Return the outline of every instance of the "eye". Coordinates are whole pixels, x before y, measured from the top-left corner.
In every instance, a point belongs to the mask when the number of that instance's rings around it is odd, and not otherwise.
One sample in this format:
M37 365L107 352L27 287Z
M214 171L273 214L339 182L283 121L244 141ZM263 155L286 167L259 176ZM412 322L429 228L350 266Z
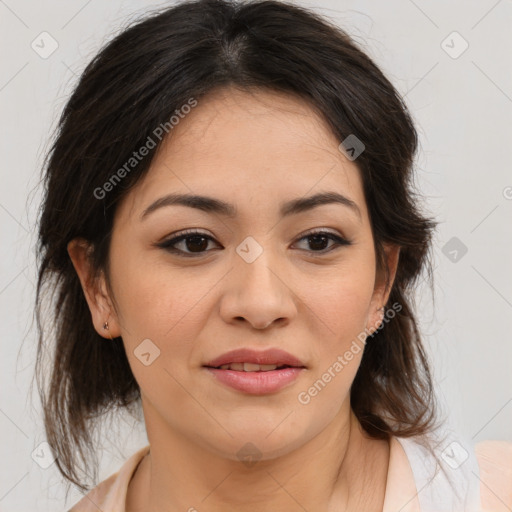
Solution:
M194 257L210 251L206 250L210 241L216 243L212 237L202 232L195 230L188 230L174 237L154 245L179 256L190 257ZM306 239L312 248L311 252L323 254L343 245L351 245L350 241L333 233L326 231L319 230L310 232L298 239L298 243ZM330 241L334 243L326 248L324 245ZM181 244L181 248L176 247Z
M324 254L324 253L329 252L337 247L345 245L351 245L350 241L340 236L328 231L317 230L317 231L310 232L300 238L299 241L306 240L309 242L310 247L316 248L312 252ZM330 241L334 242L328 249L324 245Z
M155 245L179 256L192 257L197 254L199 255L204 252L210 241L214 242L214 239L208 235L199 231L193 230L188 230L183 232L177 236L169 239ZM176 244L182 244L182 248L176 248Z

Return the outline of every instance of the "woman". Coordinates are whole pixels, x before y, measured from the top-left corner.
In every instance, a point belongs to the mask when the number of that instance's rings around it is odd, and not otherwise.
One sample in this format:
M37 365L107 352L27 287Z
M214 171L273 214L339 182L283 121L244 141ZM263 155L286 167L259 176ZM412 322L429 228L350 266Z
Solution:
M412 164L417 144L416 131L402 99L372 61L338 28L303 8L277 1L241 2L202 0L178 4L133 25L111 41L87 67L64 110L46 168L46 193L40 223L39 305L47 285L57 293L53 370L42 397L48 441L58 455L57 464L64 477L85 491L93 418L115 407L142 406L149 445L132 456L118 472L94 488L71 510L138 511L293 511L490 510L475 454L461 443L438 437L431 376L411 303L412 287L428 264L434 221L422 215L411 187ZM47 335L42 327L38 352L41 357Z

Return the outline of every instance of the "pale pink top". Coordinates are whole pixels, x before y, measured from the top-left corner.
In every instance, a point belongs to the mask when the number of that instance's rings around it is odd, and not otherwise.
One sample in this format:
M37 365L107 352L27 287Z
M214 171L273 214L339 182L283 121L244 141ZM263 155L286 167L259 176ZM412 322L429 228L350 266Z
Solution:
M411 439L392 437L390 447L390 456L383 512L510 512L512 508L512 442L502 441L484 441L477 444L471 452L465 452L461 444L455 445L446 451L441 461L447 472L430 470L441 467L424 450L420 444ZM123 464L119 471L103 481L80 500L69 512L124 512L128 485L138 465L149 450L148 445L135 453Z

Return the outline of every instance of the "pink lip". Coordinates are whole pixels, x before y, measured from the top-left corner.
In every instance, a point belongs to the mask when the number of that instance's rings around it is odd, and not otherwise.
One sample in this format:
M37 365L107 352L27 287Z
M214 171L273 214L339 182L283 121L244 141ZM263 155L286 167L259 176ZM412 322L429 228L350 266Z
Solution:
M237 390L247 393L257 395L272 393L280 390L295 380L304 369L304 367L290 367L267 371L247 372L243 371L227 370L223 370L207 366L207 370L213 374L220 382Z
M302 361L283 350L274 348L261 351L243 348L228 352L212 360L203 366L221 382L230 387L243 392L256 395L276 392L293 382L300 374L306 368ZM264 365L288 366L285 368L267 371L250 372L220 369L219 367L231 363L250 363Z
M291 367L304 368L304 363L284 350L273 348L262 351L258 351L250 349L243 348L228 352L220 356L205 364L206 367L216 368L226 364L235 363L241 363L245 362L263 365L274 364L278 366L286 365Z

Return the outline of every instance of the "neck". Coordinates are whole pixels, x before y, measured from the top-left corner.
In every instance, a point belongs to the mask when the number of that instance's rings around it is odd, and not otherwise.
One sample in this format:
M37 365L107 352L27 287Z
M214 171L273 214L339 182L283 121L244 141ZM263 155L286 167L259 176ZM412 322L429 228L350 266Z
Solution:
M169 430L163 421L146 422L151 451L139 466L130 484L127 499L127 512L149 511L170 512L264 512L271 510L290 512L309 510L338 511L382 511L389 458L389 442L371 439L363 431L348 403L322 432L307 443L283 456L267 460L260 460L252 464L226 458L205 449L178 433Z

